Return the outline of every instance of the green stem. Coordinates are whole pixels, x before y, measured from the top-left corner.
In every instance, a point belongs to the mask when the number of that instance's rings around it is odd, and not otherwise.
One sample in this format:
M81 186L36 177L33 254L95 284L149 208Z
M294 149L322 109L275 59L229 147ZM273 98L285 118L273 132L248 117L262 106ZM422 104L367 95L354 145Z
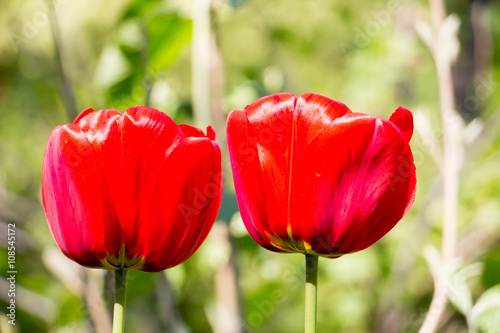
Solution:
M316 333L317 302L317 282L318 260L318 256L305 253L306 263L306 274L305 297L305 333Z
M113 324L113 328L112 333L124 333L125 321L126 295L126 284L127 270L120 269L115 271L115 300L114 307Z

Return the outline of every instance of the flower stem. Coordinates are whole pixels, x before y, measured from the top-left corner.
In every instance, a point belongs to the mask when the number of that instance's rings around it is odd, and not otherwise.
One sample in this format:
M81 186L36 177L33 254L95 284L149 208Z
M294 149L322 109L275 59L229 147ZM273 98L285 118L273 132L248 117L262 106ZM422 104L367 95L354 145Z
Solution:
M112 333L124 333L125 321L126 295L126 284L127 270L120 269L115 271L115 300L114 307L113 324L113 328Z
M306 263L306 274L305 297L305 333L316 333L317 302L317 282L318 260L318 256L305 253Z

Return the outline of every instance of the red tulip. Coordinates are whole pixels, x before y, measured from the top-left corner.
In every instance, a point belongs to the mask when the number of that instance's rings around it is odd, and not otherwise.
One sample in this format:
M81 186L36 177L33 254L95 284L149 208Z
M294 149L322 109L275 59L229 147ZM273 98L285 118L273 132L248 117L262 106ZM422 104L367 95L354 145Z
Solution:
M238 203L243 220L250 234L261 246L276 252L299 252L331 257L335 257L365 249L386 234L406 213L414 201L416 180L413 158L409 143L413 130L412 113L403 107L398 108L388 120L360 113L353 113L342 103L314 94L306 94L299 97L289 94L278 94L261 98L244 109L232 111L228 117L227 130L228 143Z
M194 253L204 240L212 227L220 206L222 190L220 149L214 140L215 134L209 126L206 135L199 129L186 125L176 125L165 113L143 106L128 108L123 115L115 110L102 110L95 112L91 109L83 111L72 124L56 127L50 136L44 157L42 185L43 204L50 229L58 246L67 257L82 265L94 268L138 270L153 272L172 267L184 261Z

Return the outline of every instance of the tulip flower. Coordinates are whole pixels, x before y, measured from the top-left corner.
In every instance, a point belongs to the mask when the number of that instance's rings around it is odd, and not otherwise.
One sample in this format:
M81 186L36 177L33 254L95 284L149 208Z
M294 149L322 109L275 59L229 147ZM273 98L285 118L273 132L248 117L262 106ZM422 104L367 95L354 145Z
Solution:
M208 126L206 135L199 129L186 125L178 125L165 114L154 109L143 106L129 108L122 114L115 110L84 110L72 124L56 127L50 135L44 157L42 179L42 196L47 221L55 241L63 253L72 260L86 267L116 270L117 284L125 283L125 272L129 270L156 272L178 265L190 257L206 238L216 218L221 203L222 189L220 148L215 144L215 132Z
M319 95L307 94L297 97L291 94L279 94L261 98L243 109L231 111L227 123L227 137L238 204L244 224L255 241L266 249L277 252L296 252L306 254L307 268L306 303L313 302L315 307L317 257L335 258L367 248L391 230L406 213L414 201L416 180L413 158L409 143L413 130L413 120L411 112L402 107L398 108L388 120L364 114L351 112L344 104ZM306 315L306 332L315 332L315 311Z

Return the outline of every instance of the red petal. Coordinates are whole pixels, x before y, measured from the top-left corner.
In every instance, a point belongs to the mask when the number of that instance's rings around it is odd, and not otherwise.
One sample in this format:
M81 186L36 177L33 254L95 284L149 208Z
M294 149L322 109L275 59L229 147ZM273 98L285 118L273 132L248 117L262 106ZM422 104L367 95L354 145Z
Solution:
M296 166L297 176L293 178L292 189L294 196L291 203L292 213L291 229L294 236L308 242L314 252L325 255L336 255L358 251L368 247L388 232L402 217L414 200L415 169L411 152L408 144L394 127L386 120L359 114L353 114L339 119L319 134L306 149Z
M153 109L145 107L134 107L126 110L123 116L117 110L103 110L90 114L82 119L79 123L91 143L96 159L99 163L100 177L107 208L113 211L114 218L106 224L106 243L107 251L117 259L124 244L126 257L130 260L142 254L135 246L136 235L141 226L137 223L136 214L141 208L138 203L144 180L156 175L165 158L179 143L184 137L179 127L165 114ZM124 265L125 263L117 261L116 265Z
M128 108L122 116L116 109L82 113L74 124L57 129L51 136L44 161L43 196L47 217L56 241L65 254L81 264L94 267L101 267L103 258L116 267L129 267L149 271L161 270L181 262L191 255L201 243L212 226L218 212L222 192L220 150L216 143L205 137L201 131L187 126L179 127L165 113L144 106ZM197 193L212 189L213 196L205 196L199 211L186 223L180 220L178 209L185 204L193 206L200 201ZM186 138L183 129L187 132L194 137Z
M207 126L207 135L206 135L210 140L214 141L216 138L216 134L212 127L211 126Z
M148 181L155 181L166 158L181 142L185 137L180 128L173 120L164 113L148 107L127 108L123 116L121 132L122 148L123 153L120 168L122 170L120 182L123 193L120 197L121 202L117 204L119 208L120 223L124 228L124 235L126 247L126 254L129 259L139 254L145 256L138 236L138 232L156 232L149 229L138 220L138 216L143 208L141 202L143 196L149 196L147 185ZM163 188L165 192L169 188ZM159 202L155 199L154 203Z
M295 126L294 139L294 152L301 152L317 135L334 121L340 117L352 112L344 104L320 95L314 94L304 94L298 98L294 113L295 117L294 122Z
M319 95L305 94L298 98L290 94L279 94L262 98L241 110L232 111L228 119L228 142L240 211L250 233L258 243L273 250L280 249L287 249L291 246L286 242L292 242L286 234L290 219L290 181L294 174L293 163L307 144L332 122L350 111L345 105ZM234 147L233 142L237 142L239 147Z
M254 141L251 142L248 137L248 123L245 110L234 110L229 114L227 122L227 140L230 156L239 209L247 229L254 240L264 247L268 246L271 240L265 235L269 233L266 203L260 177L260 167L257 148Z
M279 248L280 244L269 245L273 243L270 235L276 234L276 230L286 226L288 209L288 191L290 172L290 159L293 125L293 111L296 99L294 95L288 94L279 94L260 99L248 106L245 111L241 110L234 111L229 115L227 136L233 169L233 173L242 215L248 214L246 221L248 230L255 230L253 236L255 240L264 246L268 244L271 248ZM238 146L234 146L231 142L235 142ZM266 221L275 221L270 224Z
M105 206L109 212L110 218L105 224L105 233L104 231L107 252L117 256L125 241L124 232L123 214L124 198L124 183L122 163L122 144L121 131L122 115L116 110L101 110L86 115L80 119L77 123L85 134L91 146L96 163L96 170ZM94 189L85 187L79 190L87 196L91 196Z
M138 213L137 220L141 226L135 235L136 241L136 252L143 253L147 259L143 271L157 271L172 267L188 259L201 244L208 234L216 218L220 205L222 194L221 161L219 146L207 138L186 138L165 160L158 173L155 177L145 179L140 204L141 209Z
M73 260L83 265L91 267L102 267L100 261L105 257L104 230L105 222L110 219L101 191L101 185L91 147L85 135L78 126L71 124L64 126L59 126L53 131L49 139L45 153L43 165L42 194L46 217L51 231L56 242L64 254Z
M343 104L318 95L307 94L296 99L291 94L280 94L262 98L242 110L235 110L228 117L227 132L228 144L240 211L247 228L254 239L263 246L274 251L312 252L332 257L363 249L379 239L397 223L410 207L414 199L415 189L415 168L408 141L411 136L408 122L412 125L411 118L402 109L389 121L361 114L354 114Z
M179 125L182 131L186 137L205 137L205 135L202 130L192 126L184 124L180 124L182 125Z
M89 114L95 111L93 110L95 109L90 108L82 111L75 119L73 123L73 124L77 124L80 120Z
M412 137L414 126L412 113L406 108L399 106L391 116L389 120L395 124L402 132L408 143Z

